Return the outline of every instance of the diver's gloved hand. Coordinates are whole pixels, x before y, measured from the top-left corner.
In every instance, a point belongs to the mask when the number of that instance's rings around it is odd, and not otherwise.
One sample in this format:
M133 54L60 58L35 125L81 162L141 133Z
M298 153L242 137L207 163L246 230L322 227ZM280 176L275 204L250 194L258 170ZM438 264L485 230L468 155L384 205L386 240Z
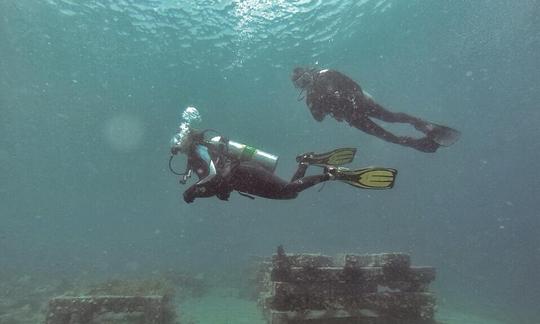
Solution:
M184 201L187 203L192 203L195 199L197 197L205 196L205 194L207 190L205 187L203 187L196 185L194 185L189 188L183 193Z
M216 194L217 198L224 201L228 201L230 196L230 192L221 192Z
M184 190L183 197L185 202L189 204L190 203L194 202L195 198L195 190L192 190L193 187L185 191Z

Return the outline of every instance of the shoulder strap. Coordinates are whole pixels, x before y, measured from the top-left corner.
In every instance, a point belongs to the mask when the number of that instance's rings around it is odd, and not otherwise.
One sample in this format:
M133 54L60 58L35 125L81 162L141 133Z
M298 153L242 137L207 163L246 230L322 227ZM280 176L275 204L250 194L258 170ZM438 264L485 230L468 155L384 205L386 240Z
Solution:
M238 191L238 193L242 196L252 199L252 200L256 198L251 195Z

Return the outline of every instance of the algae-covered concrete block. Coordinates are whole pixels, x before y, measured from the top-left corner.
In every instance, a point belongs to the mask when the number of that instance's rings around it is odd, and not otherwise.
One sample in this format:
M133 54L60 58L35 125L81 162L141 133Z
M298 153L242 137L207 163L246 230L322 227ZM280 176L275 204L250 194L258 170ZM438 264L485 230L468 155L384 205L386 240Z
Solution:
M272 297L269 301L271 309L282 311L295 311L304 309L315 310L325 310L356 309L368 308L376 310L388 315L402 314L402 317L428 316L433 316L434 298L432 294L423 292L400 292L386 291L366 293L364 284L338 283L330 283L326 282L316 283L295 283L275 282ZM411 316L404 316L408 314Z
M329 256L324 255L320 254L288 254L286 255L289 260L291 266L296 267L312 268L317 267L327 267L333 265L333 259Z
M404 253L394 252L396 253L389 253L367 254L362 255L350 254L341 254L336 257L336 266L353 267L395 267L406 268L410 267L411 263L410 256Z
M426 319L416 318L410 319L398 318L394 318L377 313L369 309L361 309L357 310L332 310L320 311L316 310L294 311L273 311L269 314L268 321L269 324L438 324L434 319Z
M410 255L402 253L386 253L362 255L346 254L333 258L319 254L287 254L281 246L272 258L271 267L266 269L271 275L262 276L264 283L259 287L264 287L259 295L259 302L270 324L318 323L331 324L353 323L358 324L432 324L435 306L435 297L426 290L435 277L435 269L431 267L421 267L411 266Z
M366 290L364 292L375 292L378 286L382 286L403 291L423 291L428 288L429 283L435 279L435 269L432 267L413 267L402 269L397 269L390 271L383 267L357 267L353 268L331 267L306 268L296 267L290 267L285 278L272 277L273 281L288 282L293 282L297 283L304 282L316 283L321 282L334 282L363 283Z

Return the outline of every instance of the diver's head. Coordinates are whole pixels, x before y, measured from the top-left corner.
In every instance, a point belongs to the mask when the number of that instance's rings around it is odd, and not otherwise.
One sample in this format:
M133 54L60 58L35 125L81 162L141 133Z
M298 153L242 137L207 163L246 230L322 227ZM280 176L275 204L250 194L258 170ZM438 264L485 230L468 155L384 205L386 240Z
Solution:
M304 90L311 87L313 85L315 76L316 69L310 68L298 67L293 70L293 73L291 77L291 80L296 88Z
M187 107L182 114L182 119L178 131L171 140L171 154L184 153L188 153L194 141L195 141L199 138L198 133L193 127L202 121L200 114L196 108L192 107Z
M179 132L175 134L171 140L171 153L173 154L182 153L186 154L189 152L190 148L193 143L193 137L194 132L186 123L181 123Z

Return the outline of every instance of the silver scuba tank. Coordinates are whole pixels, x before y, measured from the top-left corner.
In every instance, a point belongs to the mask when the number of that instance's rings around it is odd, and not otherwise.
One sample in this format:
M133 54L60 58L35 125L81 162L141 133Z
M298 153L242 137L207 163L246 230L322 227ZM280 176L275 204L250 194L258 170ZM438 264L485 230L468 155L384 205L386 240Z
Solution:
M278 156L265 152L250 146L229 140L227 144L227 149L226 154L241 161L251 161L255 162L260 165L267 170L273 173L276 169L278 160ZM221 136L216 136L212 138L211 137L210 142L217 145L224 144L221 141Z

